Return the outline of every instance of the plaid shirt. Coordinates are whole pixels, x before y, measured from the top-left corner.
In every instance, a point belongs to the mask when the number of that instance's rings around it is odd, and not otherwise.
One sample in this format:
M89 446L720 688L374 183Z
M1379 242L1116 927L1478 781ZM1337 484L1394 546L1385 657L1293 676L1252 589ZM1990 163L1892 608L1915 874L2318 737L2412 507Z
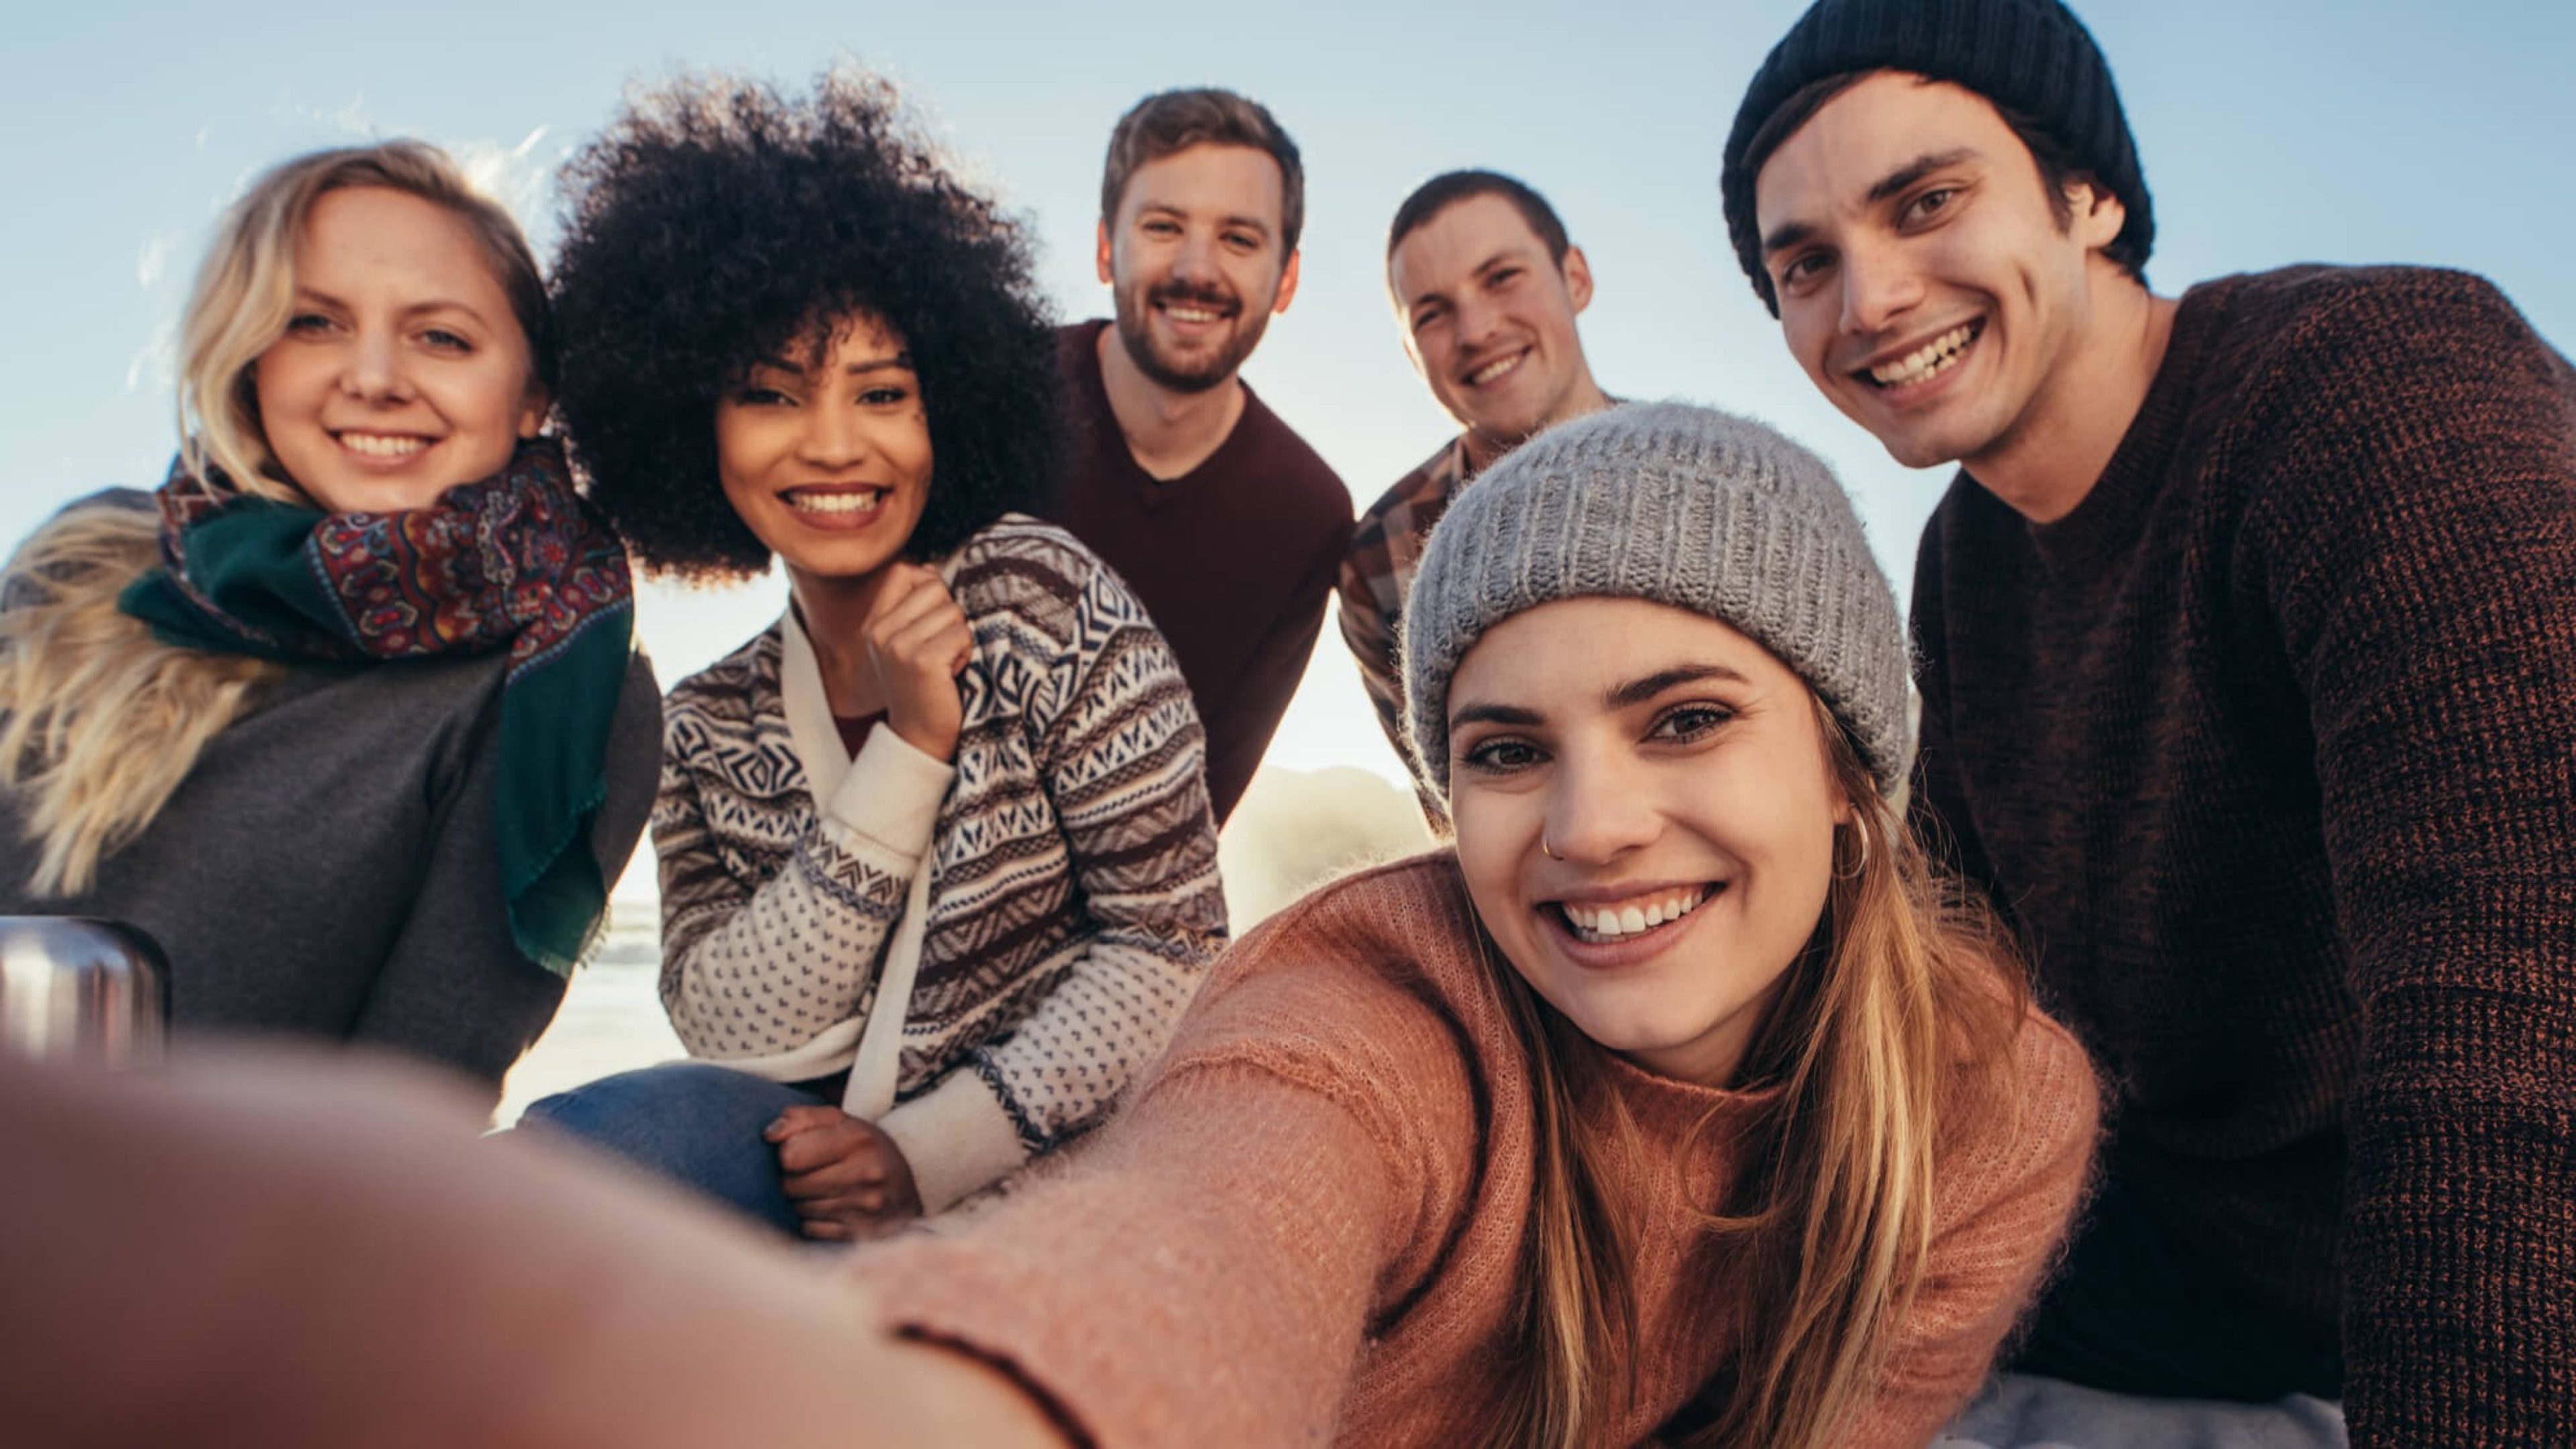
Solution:
M1340 572L1338 587L1340 628L1360 668L1363 683L1397 758L1412 766L1413 755L1406 740L1397 658L1404 601L1430 533L1472 475L1463 435L1450 441L1396 483L1361 516ZM1428 795L1424 806L1439 818Z

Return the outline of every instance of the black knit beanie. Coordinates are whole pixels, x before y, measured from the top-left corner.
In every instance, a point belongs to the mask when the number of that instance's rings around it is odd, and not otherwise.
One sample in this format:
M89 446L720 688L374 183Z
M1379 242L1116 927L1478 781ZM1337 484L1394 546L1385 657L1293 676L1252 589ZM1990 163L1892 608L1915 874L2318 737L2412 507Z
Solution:
M1730 238L1755 289L1776 317L1779 308L1763 261L1754 203L1755 181L1763 160L1745 154L1755 135L1782 104L1811 82L1846 73L1893 69L1951 82L2037 122L2079 169L2096 179L2124 204L2127 219L2119 237L2142 265L2153 243L2152 210L2138 158L2105 58L2079 20L2056 0L1817 0L1773 49L1747 89L1726 144L1721 185Z

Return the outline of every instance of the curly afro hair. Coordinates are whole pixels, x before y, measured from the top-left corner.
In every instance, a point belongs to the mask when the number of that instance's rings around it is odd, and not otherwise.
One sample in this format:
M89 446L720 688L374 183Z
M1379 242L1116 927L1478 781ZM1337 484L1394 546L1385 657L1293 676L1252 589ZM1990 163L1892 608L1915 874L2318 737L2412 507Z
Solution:
M1058 450L1056 352L1021 224L951 175L938 148L922 136L889 81L849 69L825 75L809 99L789 100L767 86L719 77L685 79L640 97L564 167L565 235L553 272L555 318L562 344L559 415L590 489L650 572L690 579L742 578L767 569L769 551L731 509L718 480L714 419L719 392L757 359L781 354L855 314L872 315L904 339L920 382L934 459L934 486L905 552L914 559L940 556L1006 511L1030 509L1048 490Z

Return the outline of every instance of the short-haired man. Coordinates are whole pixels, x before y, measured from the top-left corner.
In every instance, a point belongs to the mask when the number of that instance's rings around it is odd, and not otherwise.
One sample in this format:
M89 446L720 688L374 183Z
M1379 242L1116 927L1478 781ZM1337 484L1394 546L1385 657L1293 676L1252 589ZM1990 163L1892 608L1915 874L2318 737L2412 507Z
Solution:
M1433 177L1405 199L1389 227L1388 282L1409 356L1461 432L1397 482L1361 516L1339 576L1340 626L1391 746L1409 763L1395 655L1404 600L1427 536L1461 488L1491 463L1543 428L1609 405L1585 358L1575 322L1593 295L1588 262L1549 203L1537 191L1509 176L1485 170L1459 170Z
M2455 272L2307 267L2227 278L2162 299L2142 279L2154 233L2147 187L2105 62L2079 21L2052 0L1820 0L1776 47L1748 90L1727 146L1723 195L1737 253L1814 384L1907 465L1962 465L1922 538L1912 607L1923 707L1918 799L2022 928L2044 1001L2085 1037L2120 1090L2099 1202L2034 1326L2023 1368L2131 1393L2248 1399L2341 1392L2355 1445L2576 1445L2576 376L2488 283Z
M1115 318L1069 325L1058 334L1069 425L1069 465L1049 513L1119 571L1149 612L1175 652L1207 732L1207 783L1217 822L1225 821L1251 779L1305 669L1351 523L1351 497L1332 470L1237 377L1274 313L1285 312L1296 291L1304 180L1297 146L1263 106L1226 90L1192 88L1149 95L1120 119L1108 147L1097 237L1097 274L1112 288Z

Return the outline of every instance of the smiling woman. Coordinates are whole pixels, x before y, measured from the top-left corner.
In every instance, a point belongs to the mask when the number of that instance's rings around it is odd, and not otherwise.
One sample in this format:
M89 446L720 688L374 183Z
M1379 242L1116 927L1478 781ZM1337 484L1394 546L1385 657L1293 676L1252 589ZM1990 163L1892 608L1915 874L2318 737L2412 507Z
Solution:
M183 1045L207 1030L286 1032L393 1044L496 1083L546 1025L642 825L654 768L654 683L633 649L623 550L579 499L544 424L555 357L543 288L517 226L428 146L395 142L296 158L260 177L226 217L185 314L181 457L158 494L109 493L70 507L21 546L0 596L0 911L109 915L145 928L171 955L173 1017Z
M1577 597L1545 604L1497 623L1460 664L1452 686L1452 796L1461 873L1496 944L1547 1003L1587 1036L1671 1077L1712 1082L1730 1081L1824 907L1839 833L1853 825L1856 809L1831 770L1825 741L1833 727L1799 677L1752 639L1718 619L1642 598Z
M1985 919L1936 880L1887 797L1905 774L1904 657L1893 599L1843 494L1816 459L1758 425L1689 407L1632 405L1546 431L1487 472L1434 531L1406 614L1406 689L1417 759L1456 823L1456 848L1334 884L1275 918L1231 953L1131 1106L1076 1161L945 1234L901 1241L854 1263L892 1331L1003 1364L1057 1417L1097 1443L1911 1446L1927 1442L1975 1389L2065 1231L2092 1148L2096 1089L2080 1048L2024 1001L2012 956Z
M645 97L569 168L575 213L556 277L567 347L565 407L577 453L647 566L710 581L784 565L793 603L778 623L673 691L654 840L661 859L664 1007L696 1062L629 1072L535 1104L528 1119L603 1143L790 1233L850 1239L947 1207L1087 1129L1166 1038L1225 936L1199 722L1165 641L1115 574L1072 537L1021 512L1046 480L1053 438L1053 352L1018 228L950 176L882 82L845 73L802 100L716 79Z
M261 354L251 370L262 433L281 470L315 501L333 512L390 512L430 506L451 487L499 472L519 442L538 435L548 401L535 376L530 344L498 279L479 258L467 223L434 202L387 187L342 188L317 198L294 244L295 289L284 337Z

